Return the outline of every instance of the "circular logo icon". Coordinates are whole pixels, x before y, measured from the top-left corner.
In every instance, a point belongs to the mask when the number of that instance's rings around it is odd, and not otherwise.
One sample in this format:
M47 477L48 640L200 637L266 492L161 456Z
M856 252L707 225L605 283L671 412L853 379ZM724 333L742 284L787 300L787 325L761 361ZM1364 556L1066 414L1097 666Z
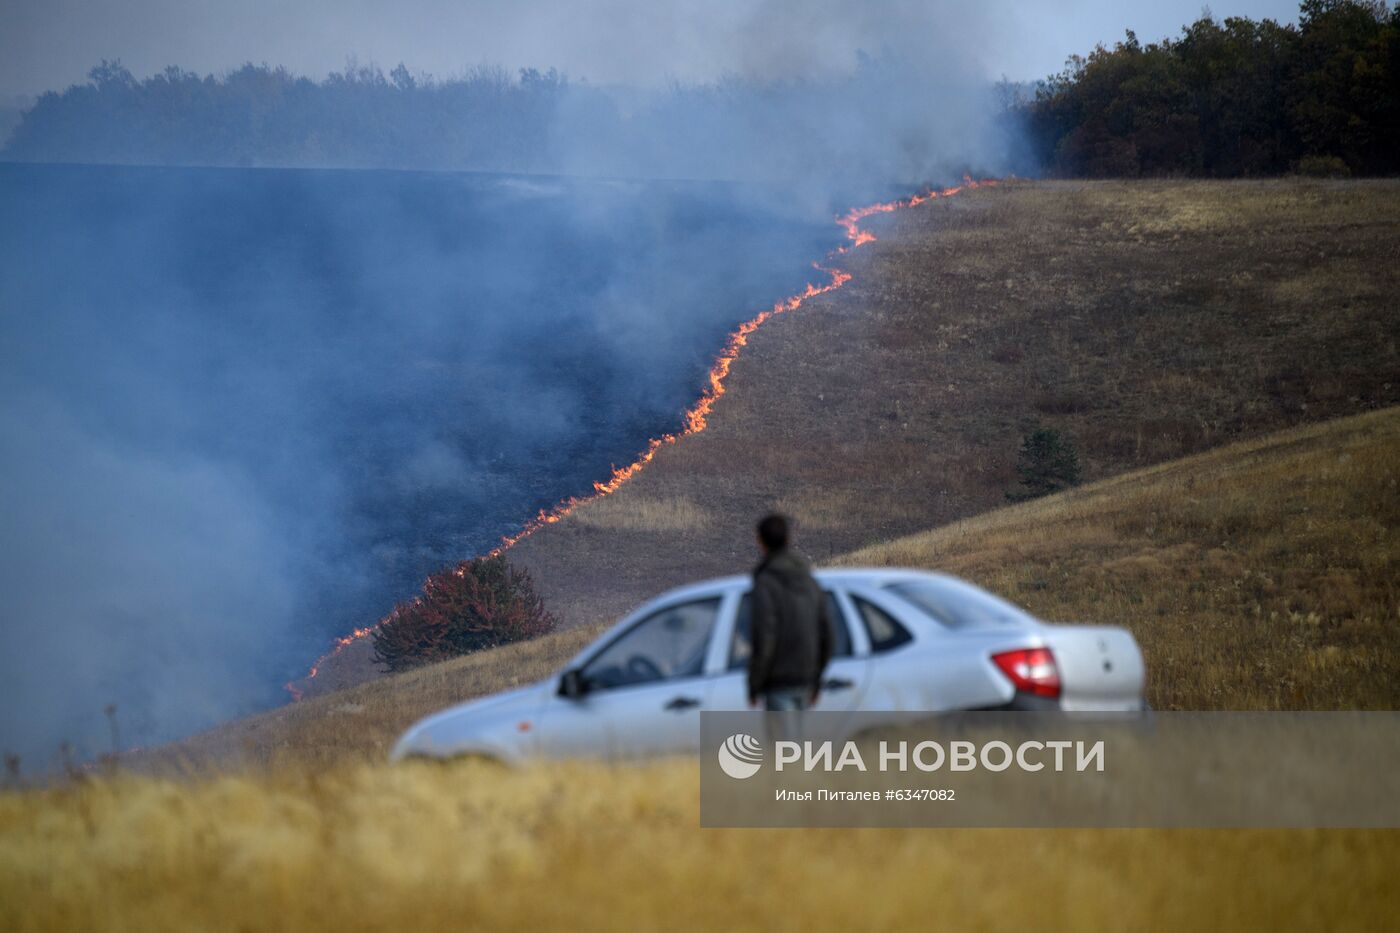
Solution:
M763 759L763 750L759 741L749 734L738 733L730 736L722 744L718 752L718 760L721 768L730 778L743 779L751 777L760 769Z

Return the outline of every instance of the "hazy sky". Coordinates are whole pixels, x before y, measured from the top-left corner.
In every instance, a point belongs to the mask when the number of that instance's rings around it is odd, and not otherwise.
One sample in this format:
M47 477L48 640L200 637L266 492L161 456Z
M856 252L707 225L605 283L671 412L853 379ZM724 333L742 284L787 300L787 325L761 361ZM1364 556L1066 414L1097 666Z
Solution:
M171 64L202 72L219 72L247 61L274 63L317 78L342 67L350 54L388 69L401 60L412 70L446 76L478 64L553 67L601 83L705 80L723 73L789 74L850 67L857 49L875 50L893 44L911 52L923 45L946 47L936 34L959 31L962 53L990 77L1037 78L1059 69L1067 55L1118 39L1130 27L1145 41L1175 34L1203 11L1199 0L1153 0L1134 4L1109 0L983 0L968 5L964 15L950 19L946 3L911 0L442 0L0 0L0 95L32 94L76 83L101 58L119 58L140 77ZM1230 0L1211 6L1215 15L1296 20L1297 0Z

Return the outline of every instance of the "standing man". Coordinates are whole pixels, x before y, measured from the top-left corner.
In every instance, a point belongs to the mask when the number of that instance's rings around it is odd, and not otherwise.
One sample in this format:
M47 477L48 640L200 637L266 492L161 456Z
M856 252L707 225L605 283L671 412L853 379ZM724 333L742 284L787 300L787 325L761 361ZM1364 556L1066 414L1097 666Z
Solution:
M751 622L751 652L748 670L748 695L751 708L757 706L761 698L767 710L796 713L816 703L823 673L832 652L832 630L825 595L813 577L805 560L788 549L789 527L783 515L769 514L756 527L763 558L754 571Z

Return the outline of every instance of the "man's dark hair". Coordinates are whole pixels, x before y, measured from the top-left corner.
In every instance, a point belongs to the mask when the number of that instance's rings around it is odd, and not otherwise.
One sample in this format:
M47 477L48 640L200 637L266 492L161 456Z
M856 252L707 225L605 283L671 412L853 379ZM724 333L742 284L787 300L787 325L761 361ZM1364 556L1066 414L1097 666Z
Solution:
M789 533L788 521L783 515L774 513L766 516L758 523L757 530L759 539L768 550L779 550L787 545Z

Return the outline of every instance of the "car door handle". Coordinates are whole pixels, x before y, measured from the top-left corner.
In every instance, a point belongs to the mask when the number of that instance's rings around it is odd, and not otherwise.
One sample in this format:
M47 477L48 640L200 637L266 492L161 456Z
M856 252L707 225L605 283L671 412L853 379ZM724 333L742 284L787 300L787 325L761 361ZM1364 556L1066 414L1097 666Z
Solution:
M855 686L854 682L846 678L833 677L825 680L821 685L823 690L830 691L835 691L849 689Z
M693 697L677 696L669 701L663 708L668 711L681 711L700 706L702 701Z

